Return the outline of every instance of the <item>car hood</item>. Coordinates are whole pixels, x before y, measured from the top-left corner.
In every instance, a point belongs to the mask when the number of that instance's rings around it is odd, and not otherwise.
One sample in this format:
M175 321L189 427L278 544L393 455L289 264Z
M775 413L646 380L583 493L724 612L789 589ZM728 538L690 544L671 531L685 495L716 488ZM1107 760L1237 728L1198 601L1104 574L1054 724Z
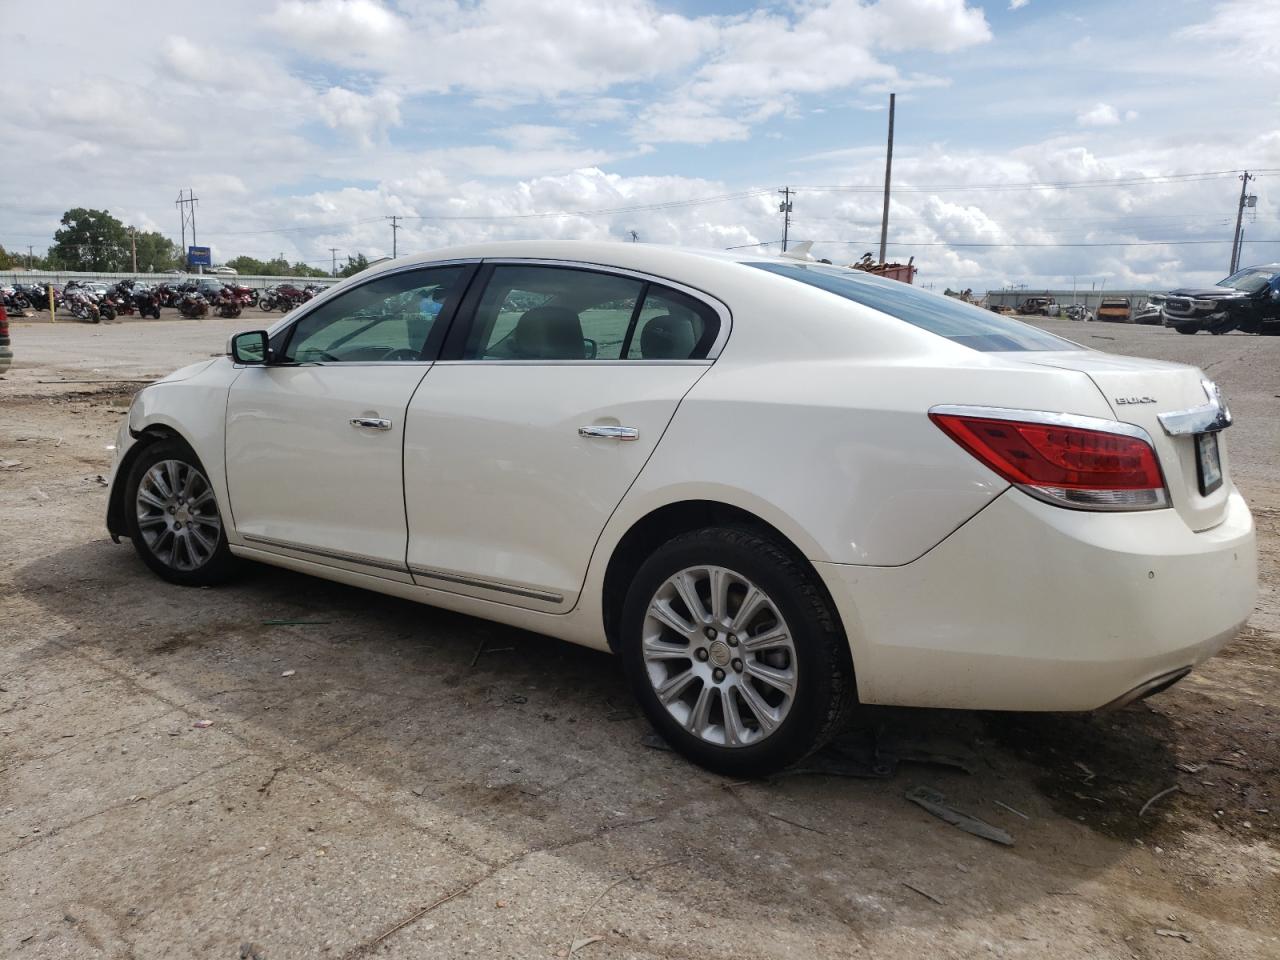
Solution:
M1200 299L1247 298L1249 295L1242 291L1225 287L1213 287L1209 288L1180 288L1169 292L1166 296L1171 296Z

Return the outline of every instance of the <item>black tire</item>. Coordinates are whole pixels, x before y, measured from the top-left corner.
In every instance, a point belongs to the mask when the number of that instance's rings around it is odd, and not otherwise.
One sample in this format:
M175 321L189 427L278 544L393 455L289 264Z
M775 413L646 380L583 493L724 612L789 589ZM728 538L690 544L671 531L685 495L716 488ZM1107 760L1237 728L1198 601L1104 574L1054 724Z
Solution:
M1196 334L1201 328L1199 321L1184 321L1176 324L1175 327L1176 331L1181 334L1192 335Z
M207 486L207 473L196 455L186 443L176 438L155 441L140 452L129 471L125 485L123 511L126 531L142 561L160 577L172 583L185 586L208 586L224 582L236 572L236 560L229 550L225 527L215 496L212 501L212 515L219 521L216 545L206 560L190 568L181 562L175 564L160 556L149 543L141 528L137 507L139 487L152 467L165 461L177 461L197 470ZM207 517L210 513L206 508L200 515ZM157 542L162 548L166 541L162 539ZM188 563L192 555L187 552Z
M837 615L807 562L772 539L748 528L710 527L683 534L658 548L636 573L624 603L619 645L626 677L649 720L674 749L697 764L730 777L756 777L769 775L799 760L820 747L846 724L856 704L856 690L849 646ZM658 698L642 652L642 636L649 604L666 581L680 571L701 565L723 567L755 584L777 608L793 640L795 686L790 708L772 733L749 745L729 747L707 741L687 730Z

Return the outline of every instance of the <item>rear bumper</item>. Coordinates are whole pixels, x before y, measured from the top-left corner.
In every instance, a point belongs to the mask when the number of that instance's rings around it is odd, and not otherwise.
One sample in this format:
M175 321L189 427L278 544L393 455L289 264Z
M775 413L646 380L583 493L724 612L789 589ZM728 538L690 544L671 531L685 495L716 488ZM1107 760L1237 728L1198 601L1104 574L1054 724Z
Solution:
M867 703L974 709L1076 711L1098 709L1212 656L1239 631L1252 611L1258 588L1253 519L1239 492L1231 491L1225 521L1210 530L1194 534L1173 509L1111 515L1061 509L1011 489L918 561L899 567L870 567L823 563L815 564L837 604L850 639L861 700Z

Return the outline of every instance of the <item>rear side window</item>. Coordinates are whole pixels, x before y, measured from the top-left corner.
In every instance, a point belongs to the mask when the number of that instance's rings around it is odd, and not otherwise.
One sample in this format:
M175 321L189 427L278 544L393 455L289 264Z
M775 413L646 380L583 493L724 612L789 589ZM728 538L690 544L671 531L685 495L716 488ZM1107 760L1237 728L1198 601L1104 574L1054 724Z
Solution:
M705 358L719 333L719 315L709 305L680 291L638 278L574 267L530 264L495 264L477 304L461 357L466 360L567 361L607 361L630 360L673 361Z
M965 303L955 299L922 291L907 284L874 276L861 271L819 264L751 262L745 265L790 278L876 310L964 346L983 352L1053 351L1080 349L1077 345L1032 326Z

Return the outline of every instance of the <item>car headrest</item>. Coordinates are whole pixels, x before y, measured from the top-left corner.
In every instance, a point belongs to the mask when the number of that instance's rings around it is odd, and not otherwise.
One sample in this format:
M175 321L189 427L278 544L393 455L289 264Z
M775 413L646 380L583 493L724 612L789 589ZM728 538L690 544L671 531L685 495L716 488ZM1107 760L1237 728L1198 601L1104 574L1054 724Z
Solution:
M586 359L586 345L579 315L570 309L556 306L543 306L534 308L524 313L517 322L512 335L514 353L517 359L555 359L578 360Z
M667 314L653 317L647 321L641 331L640 340L640 351L642 359L689 359L697 342L690 319Z

